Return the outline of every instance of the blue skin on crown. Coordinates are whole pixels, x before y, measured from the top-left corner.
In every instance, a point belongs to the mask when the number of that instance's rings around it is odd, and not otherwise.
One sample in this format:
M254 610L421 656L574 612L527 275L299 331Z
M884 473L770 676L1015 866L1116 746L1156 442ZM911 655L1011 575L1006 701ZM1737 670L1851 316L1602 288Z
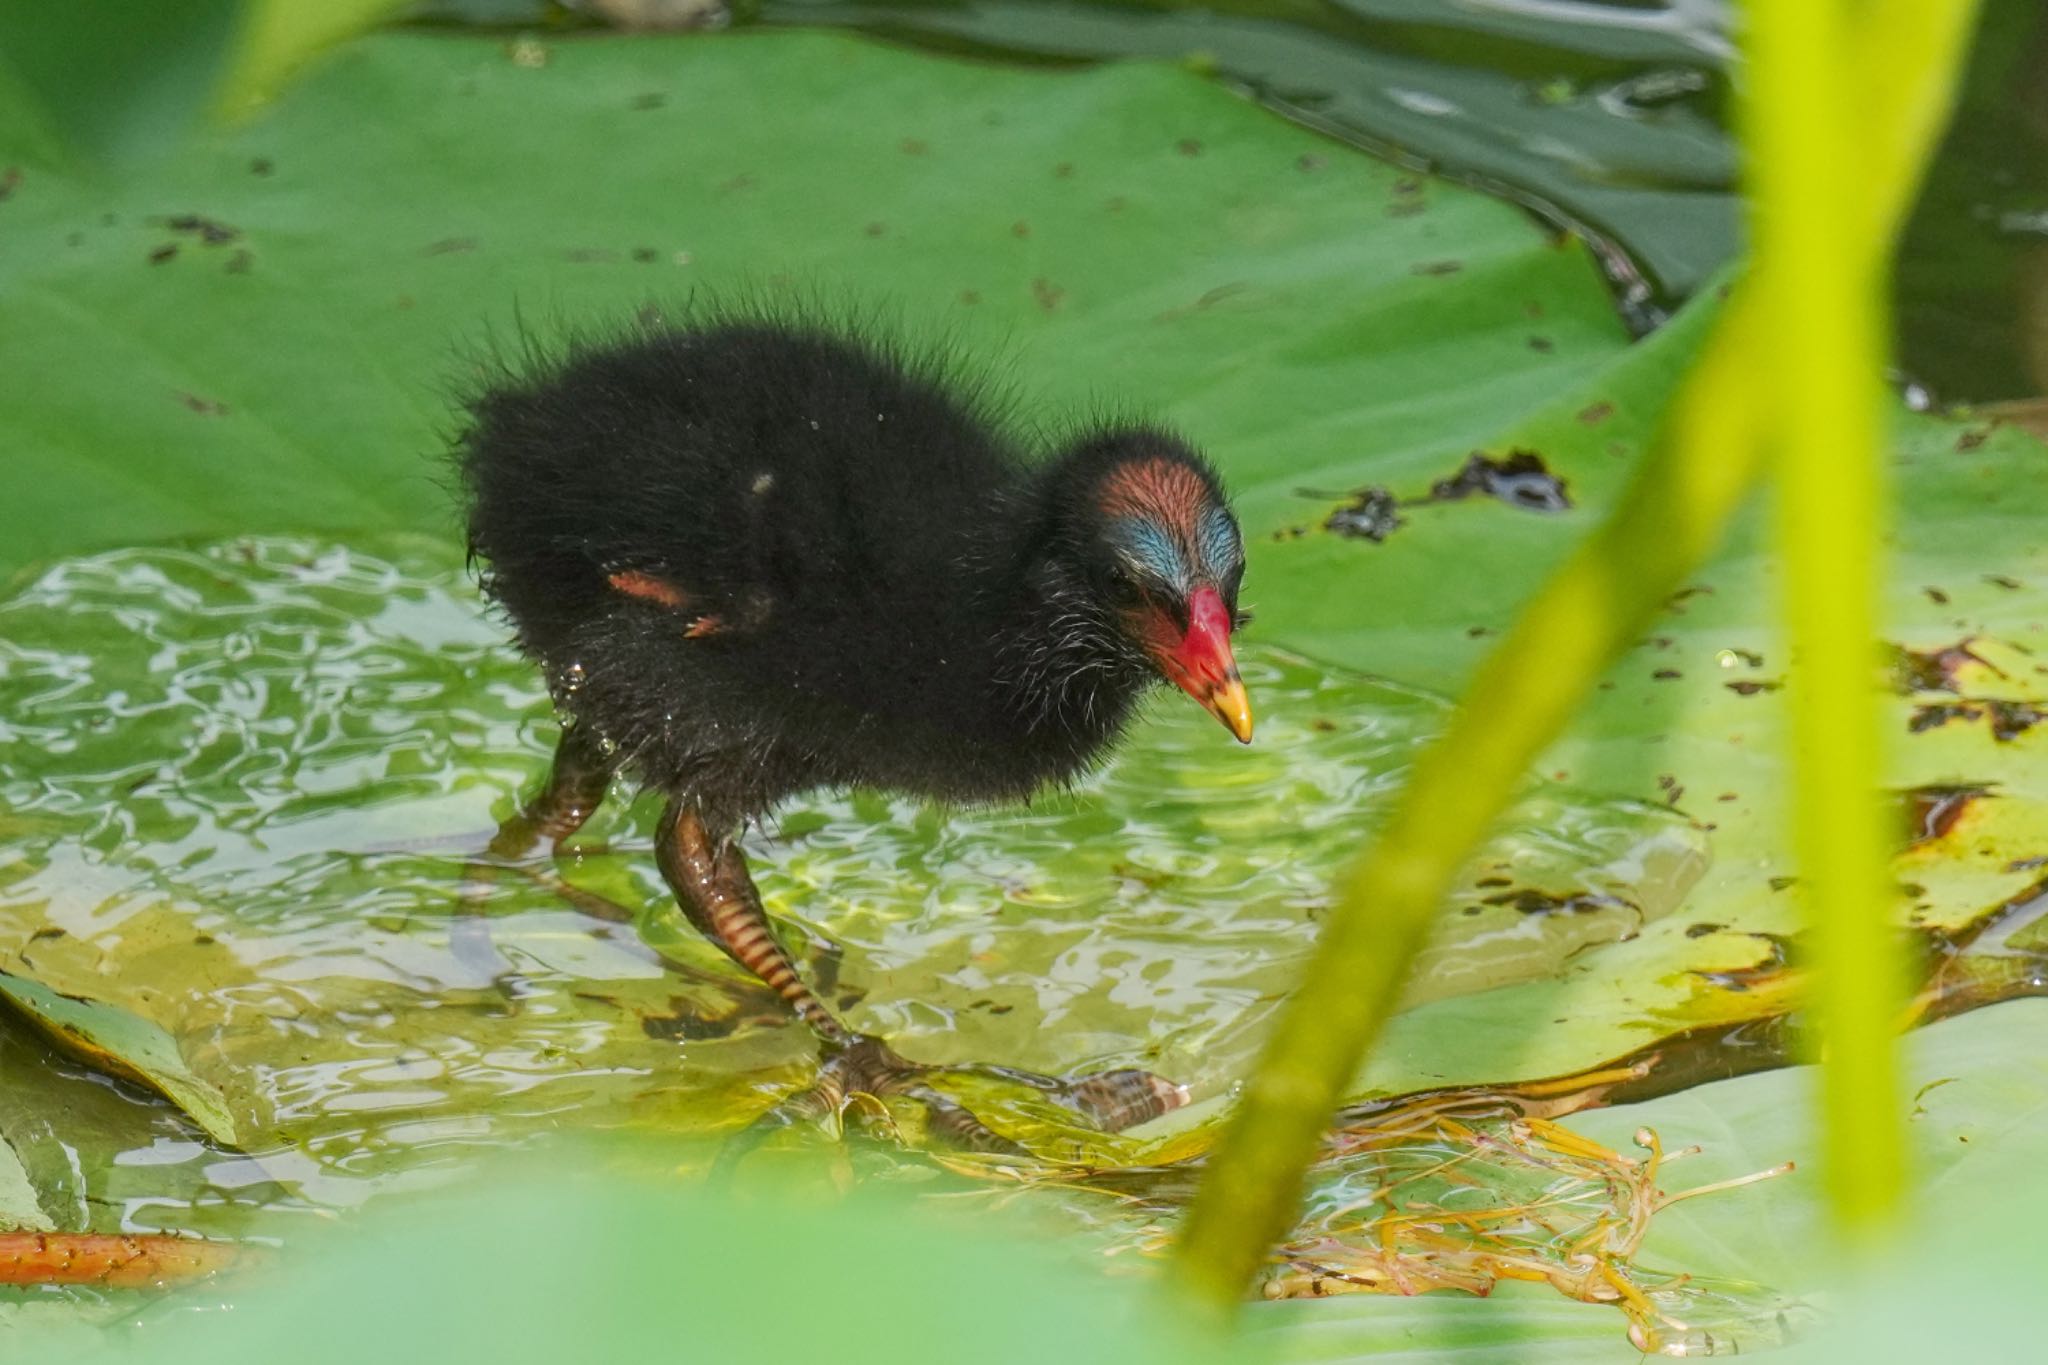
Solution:
M1119 549L1135 568L1141 569L1145 576L1185 592L1189 585L1190 574L1178 546L1169 532L1155 521L1139 517L1119 517L1112 522L1113 538Z

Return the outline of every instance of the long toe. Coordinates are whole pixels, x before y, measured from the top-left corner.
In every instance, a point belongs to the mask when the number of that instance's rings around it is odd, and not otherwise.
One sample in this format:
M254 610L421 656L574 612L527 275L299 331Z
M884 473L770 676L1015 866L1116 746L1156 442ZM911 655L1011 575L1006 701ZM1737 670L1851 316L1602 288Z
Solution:
M978 1153L1008 1156L1028 1156L1024 1147L994 1131L958 1102L925 1085L913 1084L900 1089L897 1093L921 1103L927 1112L927 1134L947 1146Z
M1188 1087L1142 1069L1124 1068L1093 1073L1076 1078L1065 1085L1063 1097L1076 1111L1103 1132L1116 1133L1157 1118L1186 1105L1192 1097Z
M825 1057L811 1086L787 1096L725 1141L713 1165L714 1173L728 1172L766 1139L788 1128L804 1124L824 1124L837 1136L840 1130L840 1116L845 1110L850 1092L858 1088L845 1050L836 1050Z

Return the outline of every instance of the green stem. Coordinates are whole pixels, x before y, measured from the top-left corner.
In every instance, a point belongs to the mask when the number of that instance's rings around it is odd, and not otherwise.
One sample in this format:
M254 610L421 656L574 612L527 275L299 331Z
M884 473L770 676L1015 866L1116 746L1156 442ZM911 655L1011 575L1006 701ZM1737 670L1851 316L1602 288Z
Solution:
M1784 396L1776 380L1778 310L1755 285L1797 289L1798 279L1779 276L1743 287L1674 403L1668 434L1644 463L1612 514L1542 587L1479 671L1452 726L1421 760L1388 825L1346 884L1300 987L1283 1012L1189 1216L1176 1263L1179 1283L1199 1301L1227 1313L1294 1221L1305 1175L1334 1108L1393 1006L1442 896L1542 750L1556 738L1598 678L1709 554L1762 471L1767 404ZM1846 202L1861 261L1879 259L1903 213L1942 116L1973 11L1967 0L1878 0L1830 59L1844 63L1864 129L1866 192ZM1849 668L1867 671L1868 633L1848 651ZM1854 842L1835 856L1867 857ZM1811 0L1766 7L1799 9Z

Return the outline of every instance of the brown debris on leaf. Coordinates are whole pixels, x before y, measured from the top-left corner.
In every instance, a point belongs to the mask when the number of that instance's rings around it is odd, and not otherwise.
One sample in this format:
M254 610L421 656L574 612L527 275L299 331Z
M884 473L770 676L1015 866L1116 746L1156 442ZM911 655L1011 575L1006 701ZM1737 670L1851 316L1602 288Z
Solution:
M1380 543L1406 522L1396 511L1399 505L1390 490L1377 484L1358 489L1351 497L1350 502L1332 511L1323 523L1324 529L1339 535Z
M1893 685L1899 692L1942 691L1954 693L1961 690L1960 675L1968 664L1981 665L1999 677L2007 675L1970 647L1975 643L1974 638L1965 638L1952 645L1926 650L1915 650L1895 645L1888 647Z
M1539 453L1517 448L1499 461L1481 452L1473 452L1455 475L1434 481L1427 496L1404 505L1460 500L1476 494L1489 496L1509 505L1542 512L1560 512L1573 507L1564 479L1550 471Z
M1916 707L1907 723L1908 732L1921 733L1938 728L1956 720L1969 722L1987 718L1993 738L2001 744L2015 740L2048 717L2048 709L2034 703L2002 700L1926 704Z

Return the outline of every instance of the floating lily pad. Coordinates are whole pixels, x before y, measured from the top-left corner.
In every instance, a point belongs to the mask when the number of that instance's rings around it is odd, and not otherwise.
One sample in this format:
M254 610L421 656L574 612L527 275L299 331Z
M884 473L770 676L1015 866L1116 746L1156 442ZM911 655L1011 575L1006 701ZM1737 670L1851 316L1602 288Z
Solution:
M1172 1141L1213 1120L1311 937L1328 888L1479 656L1535 583L1611 505L1712 317L1712 298L1630 347L1585 252L1496 202L1342 151L1173 66L1014 72L813 34L520 40L419 33L378 36L341 51L262 119L104 185L69 176L0 128L0 153L23 168L3 205L0 455L13 475L0 780L12 861L0 875L0 951L16 973L151 1022L219 1093L236 1132L277 1146L271 1199L347 1203L416 1179L422 1164L564 1124L731 1127L809 1074L809 1042L666 909L640 818L614 807L588 830L581 859L501 868L482 915L464 910L469 861L541 768L552 729L538 685L466 588L439 458L464 350L520 313L538 330L677 306L694 288L798 290L896 311L911 335L955 334L1019 382L1026 417L1113 400L1170 417L1216 454L1247 526L1260 745L1238 752L1201 715L1162 704L1121 762L1079 792L1027 810L950 816L866 794L801 802L763 836L764 888L810 970L853 1017L923 1059L1163 1069L1206 1093ZM1355 1089L1363 1095L1569 1074L1625 1054L1656 1055L1676 1085L1753 1056L1677 1045L1774 1019L1796 983L1799 915L1788 849L1773 581L1754 518L1614 674L1455 899L1412 997ZM2037 725L2044 448L2008 429L1900 419L1893 642L1958 667L1909 677L1893 713L1903 883L1927 941L2012 968L1933 987L1967 1004L2025 988L2039 959L2028 894L2048 847ZM998 1098L999 1117L1056 1153L1135 1160L1145 1137L1114 1145ZM1483 469L1542 471L1557 497L1436 496L1437 487ZM1331 526L1374 488L1399 510L1378 542Z

